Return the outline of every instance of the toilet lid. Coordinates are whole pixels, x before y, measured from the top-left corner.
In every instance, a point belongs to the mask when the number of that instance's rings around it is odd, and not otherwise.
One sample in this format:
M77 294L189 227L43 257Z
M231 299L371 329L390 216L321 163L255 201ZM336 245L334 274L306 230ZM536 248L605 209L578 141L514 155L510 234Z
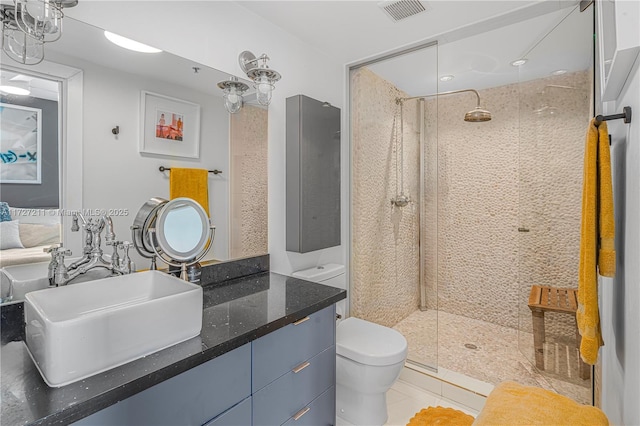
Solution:
M356 318L350 317L339 323L336 332L336 350L337 354L362 364L376 366L390 365L405 361L407 354L407 342L404 336L395 330L373 323Z

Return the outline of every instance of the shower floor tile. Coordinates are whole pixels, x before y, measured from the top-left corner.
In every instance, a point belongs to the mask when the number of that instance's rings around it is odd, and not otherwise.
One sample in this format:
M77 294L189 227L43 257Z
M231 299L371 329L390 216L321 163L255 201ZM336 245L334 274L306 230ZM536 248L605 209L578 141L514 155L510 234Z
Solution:
M582 380L577 375L577 350L573 347L552 341L545 345L545 372L538 371L521 351L518 344L518 330L462 316L434 310L422 311L417 310L393 327L406 337L409 347L408 360L432 367L436 366L480 380L494 385L506 380L512 380L525 385L542 387L570 397L583 404L591 404L590 380ZM522 349L527 353L533 354L533 338L531 333L520 333Z

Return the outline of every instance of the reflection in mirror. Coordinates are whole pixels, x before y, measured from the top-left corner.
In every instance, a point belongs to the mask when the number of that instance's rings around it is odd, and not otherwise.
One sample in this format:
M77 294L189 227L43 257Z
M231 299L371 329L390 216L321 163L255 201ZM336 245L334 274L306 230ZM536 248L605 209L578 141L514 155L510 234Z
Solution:
M0 199L4 213L2 217L2 249L0 253L0 267L42 261L49 257L42 250L60 241L60 217L57 210L60 204L59 167L59 104L59 82L2 69L0 88Z
M205 260L226 260L231 258L266 253L267 193L267 110L259 106L251 93L245 96L246 105L231 120L223 105L222 93L216 86L216 82L230 78L228 74L168 53L142 53L126 50L106 40L103 30L70 18L65 18L65 34L60 40L47 46L47 58L43 63L32 67L19 66L2 57L2 69L29 77L55 76L57 67L63 64L80 76L81 101L66 105L68 111L60 111L59 116L67 119L59 124L61 136L57 154L62 154L68 141L68 132L81 130L81 142L69 150L79 159L62 165L55 181L66 182L60 188L46 193L61 193L82 201L80 208L111 214L117 235L129 235L132 216L144 201L156 195L169 199L169 173L158 173L158 166L217 169L224 173L208 178L211 222L217 226L217 235L212 248ZM200 108L200 150L199 159L141 153L140 111L142 90L197 104ZM80 256L81 236L73 234L65 245L74 251L73 256ZM64 197L58 205L38 204L37 207L69 209ZM61 98L69 99L69 80L62 80ZM149 264L136 252L134 262L141 265ZM117 125L120 134L111 133ZM62 236L70 233L66 225ZM63 163L66 157L52 163ZM6 194L2 187L2 202ZM82 179L68 179L80 175Z

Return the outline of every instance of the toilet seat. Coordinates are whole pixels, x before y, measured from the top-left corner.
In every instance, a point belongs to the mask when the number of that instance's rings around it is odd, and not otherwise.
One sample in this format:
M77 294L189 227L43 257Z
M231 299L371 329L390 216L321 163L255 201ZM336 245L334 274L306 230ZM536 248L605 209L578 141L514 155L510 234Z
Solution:
M407 342L403 335L393 329L356 318L350 317L338 324L336 334L336 351L338 355L366 365L377 366L392 365L404 361L407 354Z

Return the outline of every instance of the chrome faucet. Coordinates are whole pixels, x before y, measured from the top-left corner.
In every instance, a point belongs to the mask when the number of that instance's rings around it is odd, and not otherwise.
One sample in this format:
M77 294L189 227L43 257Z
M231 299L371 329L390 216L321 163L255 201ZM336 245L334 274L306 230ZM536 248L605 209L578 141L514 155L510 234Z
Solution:
M82 220L82 227L85 233L85 243L82 257L68 266L64 265L65 256L72 255L71 251L62 247L52 247L44 250L52 255L48 270L48 275L50 286L62 286L67 284L78 276L96 268L103 268L119 275L135 272L135 266L129 255L129 249L132 244L125 241L116 241L113 229L113 223L110 216L104 215L97 219L91 218L87 219L80 213L74 213L71 231L76 232L80 230L78 220ZM105 230L105 240L107 245L113 246L113 253L110 260L105 259L101 244L101 232ZM123 250L123 257L119 254L118 250Z

